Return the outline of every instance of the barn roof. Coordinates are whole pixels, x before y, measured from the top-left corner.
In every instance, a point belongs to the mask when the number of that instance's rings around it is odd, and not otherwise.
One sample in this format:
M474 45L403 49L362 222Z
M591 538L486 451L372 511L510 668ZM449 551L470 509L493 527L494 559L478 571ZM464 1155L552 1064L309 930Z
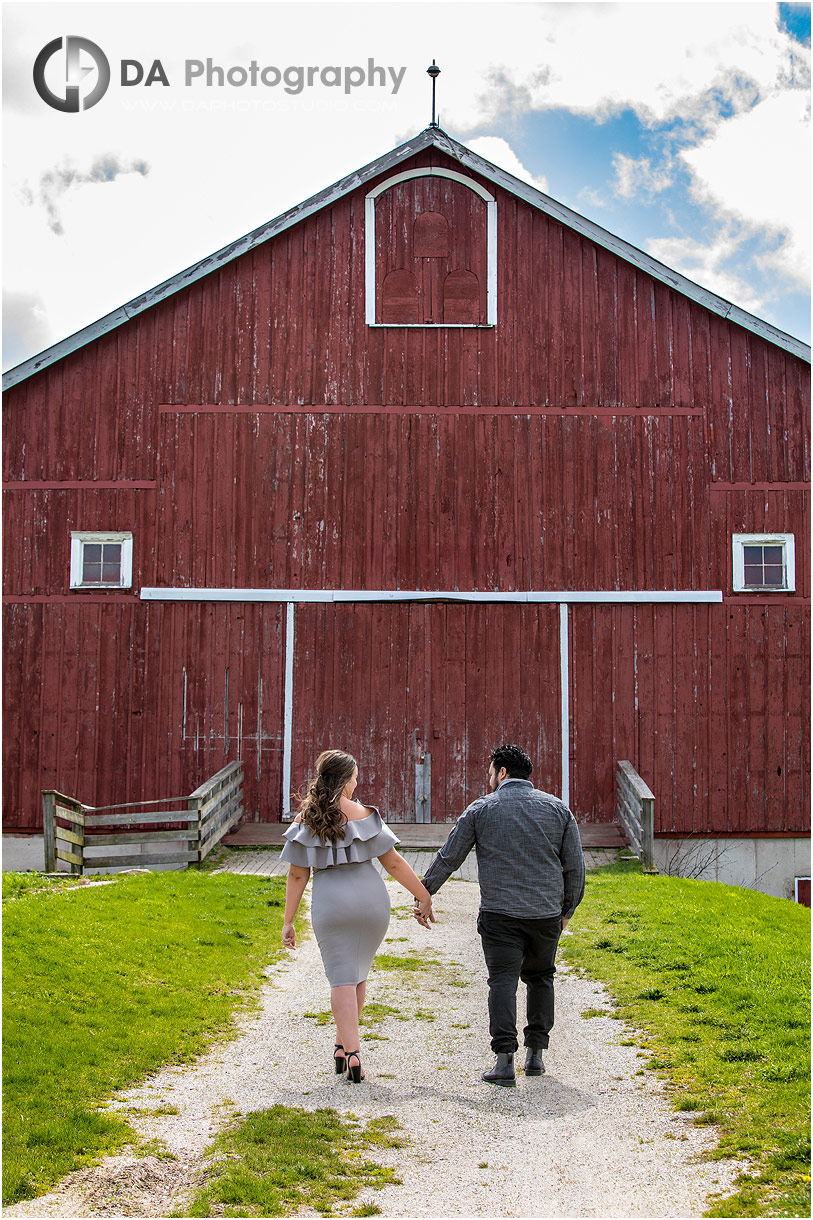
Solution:
M385 155L354 172L319 193L132 300L79 331L8 371L3 378L4 390L24 380L121 325L137 315L263 243L425 149L435 147L470 170L487 179L716 314L731 321L809 363L811 347L699 285L557 201L471 151L438 128L430 127Z

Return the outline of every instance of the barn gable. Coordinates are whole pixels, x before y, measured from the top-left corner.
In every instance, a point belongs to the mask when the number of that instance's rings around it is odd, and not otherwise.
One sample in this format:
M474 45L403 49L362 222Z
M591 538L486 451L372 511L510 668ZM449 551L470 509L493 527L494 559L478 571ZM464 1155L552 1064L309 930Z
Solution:
M799 836L808 828L806 757L809 578L809 349L672 272L432 129L7 375L5 443L7 721L21 730L6 735L6 825L35 828L41 788L67 790L92 803L186 792L233 757L245 761L247 811L258 820L278 820L326 734L362 754L369 791L399 819L417 817L417 761L431 754L431 818L452 818L482 786L482 757L497 736L523 740L536 760L537 783L568 797L581 822L613 820L615 761L630 758L655 793L660 835ZM117 589L73 578L86 541L93 576L126 552L132 573Z
M466 169L498 186L610 252L715 313L772 342L810 363L810 347L695 283L533 187L492 164L448 136L440 128L429 128L389 153L348 176L290 210L132 300L116 310L5 373L2 388L7 389L104 334L108 333L132 318L252 250L322 209L328 208L359 187L369 183L427 149L438 149Z

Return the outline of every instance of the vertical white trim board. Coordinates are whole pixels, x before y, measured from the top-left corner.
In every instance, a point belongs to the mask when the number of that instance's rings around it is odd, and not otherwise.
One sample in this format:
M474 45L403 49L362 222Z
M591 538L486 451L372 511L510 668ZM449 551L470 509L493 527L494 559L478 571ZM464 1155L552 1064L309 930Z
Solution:
M566 603L560 603L559 610L560 659L561 735L561 801L569 807L569 760L570 738L569 715L569 643L568 622L569 608Z
M293 727L293 683L295 624L295 604L289 601L286 608L285 665L284 703L283 762L283 773L282 816L284 820L291 818L291 801L292 749ZM262 742L258 742L258 749L261 749Z

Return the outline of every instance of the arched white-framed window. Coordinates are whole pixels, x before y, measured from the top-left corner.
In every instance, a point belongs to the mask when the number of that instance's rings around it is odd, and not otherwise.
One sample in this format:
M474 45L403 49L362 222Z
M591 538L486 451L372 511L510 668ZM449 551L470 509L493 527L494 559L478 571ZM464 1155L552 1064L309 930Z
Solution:
M422 167L393 175L372 189L365 199L365 303L366 323L371 326L457 327L494 326L497 320L497 201L480 183L456 171L439 167ZM437 293L437 316L431 320L421 320L421 288L413 266L398 265L391 267L377 264L376 204L384 194L401 184L423 178L440 178L461 184L482 202L485 208L484 304L480 311L472 304L473 280L479 281L475 271L459 261L454 249L454 228L433 208L413 217L408 230L416 244L415 259L424 260L448 256L452 264L439 269L441 280L449 286ZM393 320L384 320L381 303L386 302L386 311ZM469 320L478 312L478 320ZM385 284L389 295L383 295Z

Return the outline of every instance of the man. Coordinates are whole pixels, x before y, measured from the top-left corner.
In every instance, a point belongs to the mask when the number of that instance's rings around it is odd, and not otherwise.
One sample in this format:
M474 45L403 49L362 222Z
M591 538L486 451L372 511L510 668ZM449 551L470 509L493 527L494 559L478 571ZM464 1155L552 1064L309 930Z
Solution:
M559 939L584 894L584 859L577 825L570 810L556 797L534 788L529 779L533 762L517 745L501 745L491 752L488 776L490 793L468 805L422 880L428 891L433 895L462 863L474 846L477 858L481 898L477 927L481 938L488 975L491 1046L497 1057L494 1067L481 1076L486 1082L508 1087L515 1086L514 1054L517 1050L516 997L520 977L527 987L527 1024L524 1029L525 1075L537 1076L546 1071L540 1053L547 1048L554 1019L554 962Z

